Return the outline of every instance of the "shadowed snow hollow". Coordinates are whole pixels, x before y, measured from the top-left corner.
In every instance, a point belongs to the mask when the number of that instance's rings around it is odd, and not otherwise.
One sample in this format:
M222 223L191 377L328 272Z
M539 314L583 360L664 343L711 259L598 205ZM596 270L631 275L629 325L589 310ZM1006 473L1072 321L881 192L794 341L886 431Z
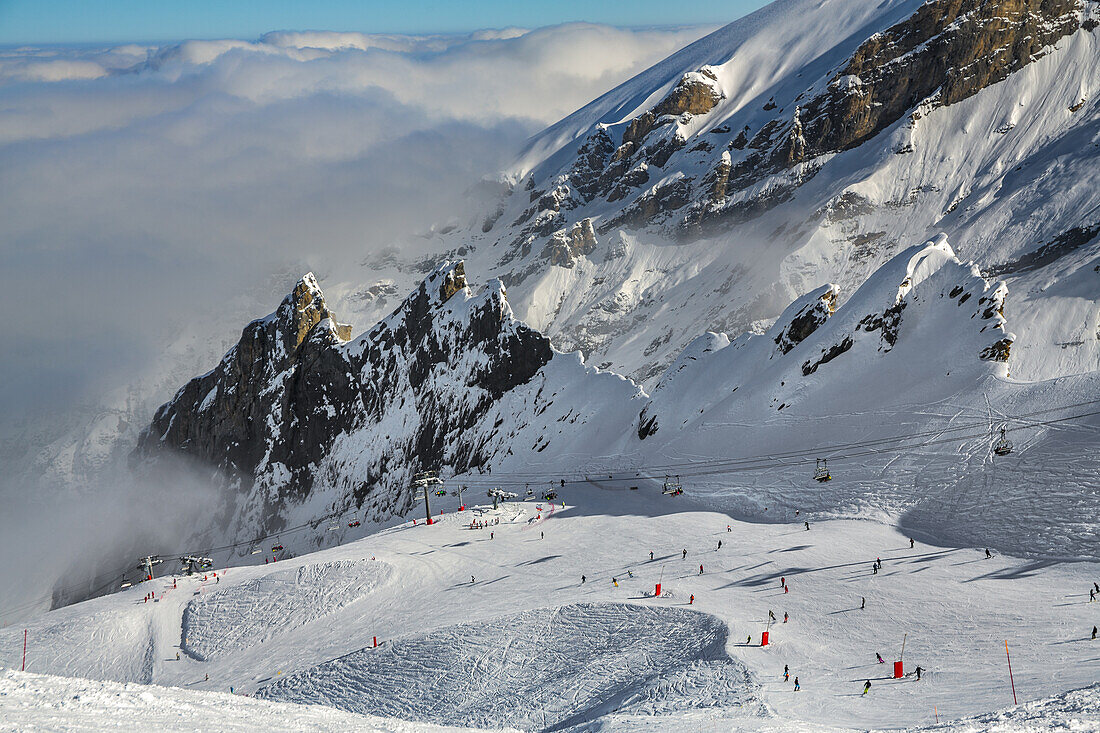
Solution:
M768 714L745 667L726 654L727 626L714 616L677 609L603 603L538 609L507 616L485 624L461 624L416 637L399 640L378 649L366 648L285 678L256 693L258 697L291 702L326 704L348 711L456 725L514 726L524 730L565 730L615 711L649 716L708 707L743 708L748 715L761 716Z
M363 563L351 561L337 561L278 571L233 587L196 598L187 605L183 617L183 649L198 660L205 661L229 652L244 649L316 620L358 600L386 581L390 575L390 566L380 562Z

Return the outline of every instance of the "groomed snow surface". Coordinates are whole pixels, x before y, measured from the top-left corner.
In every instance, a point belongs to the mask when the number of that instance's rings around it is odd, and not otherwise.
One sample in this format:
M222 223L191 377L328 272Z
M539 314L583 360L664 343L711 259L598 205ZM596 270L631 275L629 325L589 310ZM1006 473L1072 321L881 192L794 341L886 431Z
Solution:
M890 728L950 730L1100 730L1100 642L1088 639L1100 612L1087 591L1100 576L1097 563L1037 562L984 553L984 548L913 546L890 525L856 520L769 524L731 522L724 514L692 510L690 495L671 499L651 489L615 493L592 487L570 491L569 509L540 512L534 502L506 505L499 525L469 529L470 512L448 514L433 526L406 523L341 547L265 566L235 567L190 578L164 578L45 615L29 624L28 675L8 670L0 679L0 730L160 729L419 730L430 724L537 730L840 730ZM0 629L0 664L19 669L23 629ZM1013 709L1004 644L1011 650L1015 687L1023 706ZM904 639L905 678L889 678ZM759 646L771 610L770 646ZM668 595L652 597L658 579Z

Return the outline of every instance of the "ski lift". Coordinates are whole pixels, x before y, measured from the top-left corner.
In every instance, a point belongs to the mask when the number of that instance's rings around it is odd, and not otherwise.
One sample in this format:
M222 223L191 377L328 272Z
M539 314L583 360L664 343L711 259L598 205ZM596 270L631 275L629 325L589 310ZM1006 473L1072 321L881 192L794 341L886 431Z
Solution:
M993 446L993 452L999 456L1004 456L1010 454L1013 449L1012 443L1006 438L1006 426L1002 425L1000 429L1000 437Z
M262 552L262 548L258 543L251 548L250 554L255 555L255 554L259 554Z
M271 548L271 552L274 553L283 551L284 547L281 542L281 538L277 537L276 542Z
M549 490L543 493L543 500L548 501L554 501L557 497L557 491Z
M333 517L330 521L327 531L334 531L338 530L339 524L337 518Z
M354 528L360 526L361 522L358 518L358 514L355 514L349 522L347 526L350 528Z
M677 475L673 481L668 475L666 475L662 492L663 494L671 496L678 496L683 494L683 489L678 476Z
M528 483L526 486L526 492L525 492L527 497L531 497L535 494L534 493L533 489L531 489Z
M827 459L822 459L818 458L814 474L814 481L823 482L831 481L832 477L828 469L827 463Z
M121 589L125 589L131 587L132 583L129 581L125 581L120 585Z
M447 491L443 489L439 489L434 492L437 497L443 497L447 495Z

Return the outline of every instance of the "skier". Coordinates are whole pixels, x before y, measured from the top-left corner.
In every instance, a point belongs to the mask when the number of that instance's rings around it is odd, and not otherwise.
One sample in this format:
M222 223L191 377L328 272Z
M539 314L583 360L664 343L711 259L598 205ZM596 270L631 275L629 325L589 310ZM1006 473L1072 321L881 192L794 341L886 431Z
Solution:
M864 687L863 692L861 696L862 696L866 695L869 691L871 687L871 683L870 680L867 680Z
M912 538L910 538L910 548L913 549L914 547L914 539Z
M785 664L784 669L784 681L789 681L789 666Z
M861 604L860 608L861 610L865 610L865 597L861 597Z
M540 539L544 539L544 531L540 531Z
M880 656L882 655L876 652L876 656L878 663L883 664L885 663L885 660Z
M771 621L773 621L777 620L775 615L774 615L773 611L769 610L768 614Z
M1096 640L1098 631L1097 626L1094 625L1091 638L1092 640Z
M491 541L493 538L494 540L495 532L491 532L490 537Z
M205 675L205 681L207 681L209 680L209 676L207 672Z
M617 578L612 577L614 578L612 580L614 587L618 587Z
M878 566L877 564L873 564L873 574L877 574L878 572Z
M784 614L784 619L783 623L788 623L789 617L789 615L786 611Z
M689 599L689 605L692 605L694 602L694 595L692 594Z
M785 586L785 577L781 576L781 586Z
M918 681L922 678L921 677L923 671L921 667L919 666L915 669L916 674L916 678Z
M687 551L685 547L682 552L682 559L686 559Z
M650 551L649 556L650 554L650 561L653 561L654 557L654 555L653 551Z
M633 578L634 577L631 570L628 570L628 576L629 578Z
M475 578L472 574L471 579L471 584L474 584L475 582Z
M179 661L180 659L180 654L177 650L176 655L176 661Z
M800 679L796 676L794 684L794 691L796 692L800 690L799 680Z
M1099 592L1100 594L1100 584L1094 582L1094 588L1098 594Z
M1094 601L1095 599L1095 593L1096 593L1095 589L1090 589L1090 603Z
M699 574L702 575L704 571L703 570L703 566L702 563L699 567Z
M805 530L808 531L810 529L808 521L806 521L804 522L805 526Z
M723 541L719 540L717 545L717 549L716 551L720 550L722 546L722 542Z
M987 559L991 559L993 557L992 556L989 549L987 548L986 547L985 554Z
M586 578L583 574L581 578L582 585L583 584L586 582Z
M784 592L784 593L788 593L789 591L789 586L785 585L783 586Z
M746 641L746 645L751 645L751 635L752 634L748 635Z
M727 525L727 532L730 532L731 534L732 530L731 525Z

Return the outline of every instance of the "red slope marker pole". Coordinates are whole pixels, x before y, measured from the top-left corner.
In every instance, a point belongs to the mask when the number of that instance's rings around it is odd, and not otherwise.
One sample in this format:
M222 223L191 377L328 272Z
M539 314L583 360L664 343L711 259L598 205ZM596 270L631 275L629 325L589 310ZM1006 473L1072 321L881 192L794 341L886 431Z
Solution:
M1011 662L1008 647L1007 640L1005 640L1006 657L1008 661L1008 665L1010 677L1010 683L1012 687L1012 691L1014 700L1014 704L1018 705L1017 697L1014 686L1014 682L1011 667Z
M25 628L24 635L24 641L22 661L22 667L21 671L25 671L26 652L27 644L27 631Z

